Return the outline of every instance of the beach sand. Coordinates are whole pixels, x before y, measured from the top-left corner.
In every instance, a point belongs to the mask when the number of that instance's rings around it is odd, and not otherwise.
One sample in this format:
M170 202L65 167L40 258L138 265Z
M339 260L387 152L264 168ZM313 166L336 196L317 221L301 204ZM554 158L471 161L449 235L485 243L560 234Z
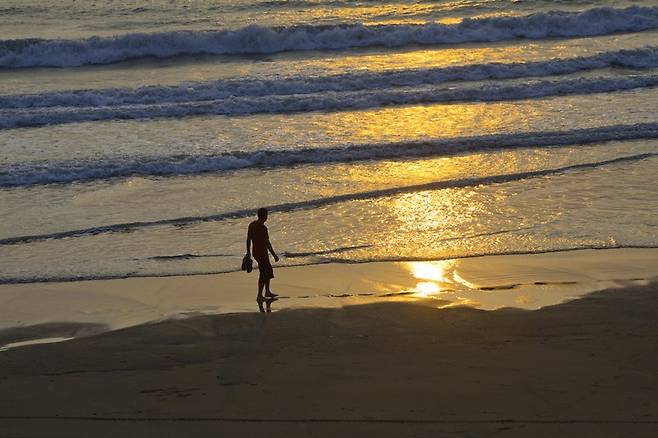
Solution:
M571 301L530 310L507 307L485 311L433 297L399 295L389 301L366 296L368 303L320 308L283 305L273 313L245 312L178 317L104 332L110 325L68 321L52 322L2 330L3 342L27 340L26 330L44 337L84 336L71 341L14 348L0 353L0 437L258 436L468 436L553 437L557 436L650 437L658 436L658 285L629 272L626 280L617 279L616 288L591 293ZM610 279L592 277L595 267L585 268L595 258L618 257L620 253L577 252L548 255L542 259L543 274L528 268L536 262L527 258L467 263L460 272L468 279L486 283L484 272L492 268L500 272L495 284L522 285L498 290L483 285L482 294L513 290L520 294L547 286L543 280L562 280L553 288L575 288L569 272L581 270L582 278L608 286ZM2 289L4 295L18 288L30 289L36 285L18 285ZM315 267L331 278L332 266ZM206 281L198 276L174 281ZM622 252L623 259L633 261L632 253ZM332 285L318 279L318 289ZM97 282L102 290L113 282ZM66 285L38 285L44 289ZM570 269L557 269L560 264L570 265ZM73 282L68 287L88 287ZM622 268L620 263L602 262ZM619 277L612 269L608 276Z
M387 301L422 302L435 306L456 305L462 304L488 310L510 307L532 310L577 298L585 294L613 287L622 287L658 276L658 248L630 249L564 251L549 253L477 257L443 261L387 262L348 264L336 263L276 268L272 287L282 298L271 305L271 311L315 307L338 307ZM257 271L250 274L239 272L217 275L206 275L134 278L53 283L10 284L0 285L0 346L17 342L37 342L41 339L78 337L155 321L209 314L259 311L256 301Z

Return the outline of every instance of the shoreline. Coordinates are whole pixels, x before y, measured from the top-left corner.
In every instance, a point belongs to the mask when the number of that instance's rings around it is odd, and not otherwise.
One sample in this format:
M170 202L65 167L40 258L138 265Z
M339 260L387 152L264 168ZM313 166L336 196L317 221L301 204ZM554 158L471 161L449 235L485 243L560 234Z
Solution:
M636 249L585 250L518 255L487 256L435 261L375 262L359 264L330 263L292 267L275 267L273 290L281 295L279 300L265 303L261 310L255 301L256 273L236 272L225 274L163 277L146 277L54 283L37 283L0 285L0 347L6 349L27 344L71 339L153 322L204 315L267 311L302 308L332 308L381 302L412 302L434 307L466 306L488 310L510 307L532 310L568 301L602 289L645 284L658 276L658 249Z
M482 253L453 257L403 257L397 258L389 257L367 260L349 260L326 258L321 261L273 266L277 269L288 268L301 268L309 266L326 265L363 265L379 263L432 262L442 262L452 260L465 260L489 257L526 256L538 256L548 254L587 251L641 250L658 250L658 246L646 245L626 245L622 246L597 246L566 248L531 251L514 251L494 253ZM133 273L122 275L63 277L35 278L25 278L0 280L0 287L10 285L65 283L71 283L95 281L123 280L144 278L153 279L177 277L218 276L242 272L241 269L236 268L231 270L202 272L178 273L144 274ZM182 254L170 256L157 256L153 258L166 258L170 259L179 258L209 257L206 255ZM282 258L287 258L284 253ZM293 258L298 257L295 253Z

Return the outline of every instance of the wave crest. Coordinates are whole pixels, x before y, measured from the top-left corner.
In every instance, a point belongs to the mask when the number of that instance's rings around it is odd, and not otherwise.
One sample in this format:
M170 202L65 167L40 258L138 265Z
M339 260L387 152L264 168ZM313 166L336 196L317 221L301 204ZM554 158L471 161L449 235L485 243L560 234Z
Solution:
M532 39L593 36L622 32L634 32L658 28L658 7L634 7L624 8L595 8L576 13L566 12L549 12L532 14L527 16L468 18L457 24L385 25L368 26L360 24L352 24L272 28L251 26L235 30L162 32L149 34L137 33L113 37L95 37L78 40L0 40L0 67L11 68L42 67L68 67L95 64L105 64L145 57L167 57L204 54L224 55L272 53L290 51L331 49L335 50L374 46L397 47L416 44L427 45L501 41L522 38Z
M214 172L223 172L249 168L267 168L286 167L303 164L315 164L422 157L447 156L468 152L536 147L559 146L629 140L658 138L658 123L645 123L630 125L618 125L562 131L543 131L508 134L501 134L428 140L413 142L380 143L321 148L291 149L285 150L236 151L215 155L180 155L148 158L95 160L90 162L84 160L78 161L39 163L27 163L0 168L0 187L15 187L86 181L135 176L169 176L192 175Z
M463 66L371 72L355 72L323 76L308 76L267 79L243 78L203 82L194 82L163 86L154 85L136 88L122 88L57 91L34 94L17 94L0 96L0 108L11 109L43 108L57 106L76 107L174 103L215 100L233 97L304 94L327 92L346 92L397 87L409 87L425 85L437 85L448 81L462 82L499 79L514 79L569 74L613 67L645 69L658 67L658 47L647 47L636 49L612 51L590 56L530 62L472 64Z
M425 86L415 87L403 87L341 92L332 91L320 93L256 96L233 96L216 100L130 105L75 107L47 107L24 109L0 109L0 129L110 120L122 120L187 117L192 116L236 116L256 114L279 114L314 111L338 111L364 109L387 106L458 102L490 102L545 98L545 97L616 92L658 86L658 74L643 75L629 75L625 77L605 77L547 80L534 80L518 84L489 84L478 86L469 85L454 87Z

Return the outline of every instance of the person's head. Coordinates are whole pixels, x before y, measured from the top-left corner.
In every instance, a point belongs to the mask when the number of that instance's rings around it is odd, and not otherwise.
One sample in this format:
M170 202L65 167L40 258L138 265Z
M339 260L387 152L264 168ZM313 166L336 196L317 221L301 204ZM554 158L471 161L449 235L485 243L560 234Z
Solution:
M259 208L257 212L258 219L264 222L266 221L268 216L268 212L266 208Z

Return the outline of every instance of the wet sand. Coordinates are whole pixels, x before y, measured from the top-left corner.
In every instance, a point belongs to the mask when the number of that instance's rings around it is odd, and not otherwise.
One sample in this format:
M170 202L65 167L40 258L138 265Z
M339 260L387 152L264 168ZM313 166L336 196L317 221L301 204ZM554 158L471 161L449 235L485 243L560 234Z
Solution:
M575 300L534 310L507 308L488 310L453 305L438 298L372 301L367 304L321 308L284 308L272 313L237 313L176 318L100 333L105 328L88 323L52 323L49 329L36 325L21 329L64 337L76 331L83 337L71 341L14 348L0 354L0 437L258 436L465 436L542 437L595 435L602 437L653 437L658 435L658 284L628 279L625 286L592 293ZM6 341L21 331L15 328L1 331ZM477 279L473 266L460 272ZM530 276L516 265L517 279Z
M591 292L613 287L621 287L658 277L658 249L613 249L609 250L585 250L528 255L490 256L432 262L386 262L355 264L329 264L276 268L273 288L282 298L271 305L272 310L326 307L337 308L344 306L384 302L421 302L431 306L464 305L489 310L510 307L532 310L577 298ZM236 272L227 274L168 277L152 277L55 283L0 285L0 347L17 342L37 342L41 339L78 337L150 322L189 317L196 315L260 311L255 301L257 273Z
M144 325L61 343L26 347L5 351L0 359L0 428L2 436L217 436L256 436L323 436L375 434L379 436L434 436L441 431L456 436L581 436L586 433L601 436L655 436L658 431L658 329L658 289L654 284L599 292L571 302L534 311L507 309L484 311L466 307L438 308L410 303L381 303L333 309L298 309L277 312L207 316Z

